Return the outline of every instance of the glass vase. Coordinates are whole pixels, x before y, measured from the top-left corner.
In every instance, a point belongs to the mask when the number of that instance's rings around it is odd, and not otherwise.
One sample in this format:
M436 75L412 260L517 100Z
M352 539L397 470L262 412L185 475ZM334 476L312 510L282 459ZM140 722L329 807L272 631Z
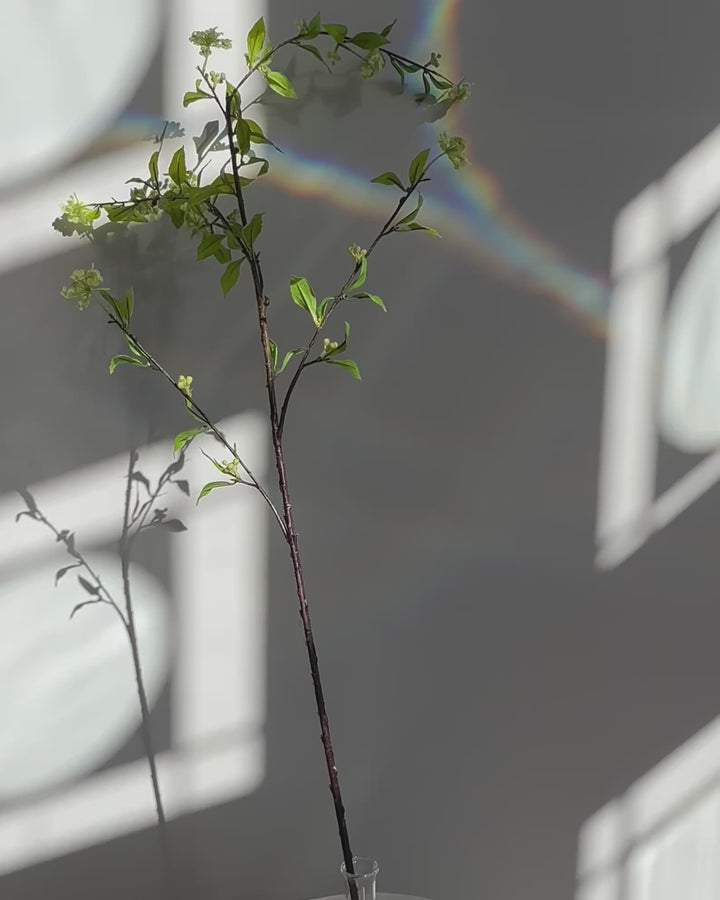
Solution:
M345 883L345 894L346 900L376 900L376 885L379 868L378 863L374 859L359 857L353 857L353 874L347 872L344 861L340 867Z

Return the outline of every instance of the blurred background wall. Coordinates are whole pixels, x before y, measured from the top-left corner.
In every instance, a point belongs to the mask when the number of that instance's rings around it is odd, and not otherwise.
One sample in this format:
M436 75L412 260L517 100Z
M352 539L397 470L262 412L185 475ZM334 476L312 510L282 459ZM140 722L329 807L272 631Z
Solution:
M719 889L720 664L717 651L718 415L717 208L720 202L716 40L720 11L708 4L432 0L333 0L322 16L357 30L380 29L397 16L392 48L423 59L436 50L448 75L473 82L472 96L447 119L432 123L386 71L367 83L346 63L329 76L312 58L281 58L300 100L266 97L257 114L285 155L270 152L271 173L252 189L252 208L265 214L261 248L278 344L295 347L306 323L286 290L290 275L304 274L324 297L345 279L350 242L367 246L387 216L393 192L368 181L382 170L400 170L444 128L469 140L471 166L461 172L439 171L425 191L424 219L444 236L398 235L373 254L368 284L389 309L357 306L352 322L352 353L364 376L360 384L339 371L309 371L288 420L286 453L354 851L379 858L382 889L444 900L709 900ZM51 535L16 514L24 506L15 489L29 486L58 527L71 527L113 584L128 452L139 447L144 472L161 471L188 416L163 383L129 366L109 377L106 360L122 349L114 332L58 295L71 269L96 263L115 292L135 288L137 330L171 373L193 372L196 394L258 468L271 476L259 348L247 284L222 299L216 262L195 263L192 245L163 226L108 248L62 239L49 227L69 193L100 201L142 171L163 118L181 121L189 138L208 111L178 104L194 77L189 31L218 24L237 44L217 67L233 72L247 28L263 13L274 40L317 11L290 0L127 0L122 4L81 0L2 0L6 39L0 154L0 382L3 386L0 467L0 890L3 898L158 898L162 879L128 655L120 626L104 608L67 615L83 594L69 575L52 588L61 557ZM152 533L135 561L136 592L155 734L172 822L172 848L188 900L305 900L339 891L339 851L285 546L259 503L239 491L194 505L178 493L166 501L189 525L185 534ZM185 470L194 494L213 472L198 452Z

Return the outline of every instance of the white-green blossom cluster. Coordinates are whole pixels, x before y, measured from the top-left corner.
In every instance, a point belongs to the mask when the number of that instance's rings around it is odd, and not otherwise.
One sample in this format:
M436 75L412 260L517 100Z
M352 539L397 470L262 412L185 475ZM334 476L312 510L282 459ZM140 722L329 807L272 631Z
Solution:
M188 40L193 44L199 47L200 55L207 59L214 48L228 50L232 48L232 40L222 37L223 33L218 30L216 26L202 31L194 31Z
M465 155L466 143L465 139L459 136L449 136L446 132L442 131L438 137L438 143L441 149L445 154L455 169L459 169L466 165L467 161Z
M78 306L81 310L87 308L92 292L103 282L103 278L100 272L92 266L90 269L80 269L74 270L71 274L71 284L64 286L61 290L61 296L67 299L72 299L77 298Z

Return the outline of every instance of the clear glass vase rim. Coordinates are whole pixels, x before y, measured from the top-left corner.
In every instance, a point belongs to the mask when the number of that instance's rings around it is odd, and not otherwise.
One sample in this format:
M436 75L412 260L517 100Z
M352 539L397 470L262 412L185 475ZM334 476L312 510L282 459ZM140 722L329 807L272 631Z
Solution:
M365 857L353 856L353 863L354 867L363 869L361 871L353 873L348 873L344 861L341 863L340 870L344 877L349 879L351 878L355 879L366 878L373 876L377 876L379 872L379 865L376 859Z

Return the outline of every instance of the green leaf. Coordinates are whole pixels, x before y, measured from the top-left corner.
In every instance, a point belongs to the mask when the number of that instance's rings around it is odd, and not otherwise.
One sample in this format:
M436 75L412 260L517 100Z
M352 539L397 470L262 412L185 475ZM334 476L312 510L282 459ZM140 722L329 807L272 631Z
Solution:
M390 32L396 23L398 19L394 19L391 23L384 28L383 28L381 32L382 36L387 37Z
M241 237L246 246L252 251L254 244L262 229L262 214L256 213L250 221L241 230Z
M185 158L185 152L184 147L180 147L173 156L168 169L168 174L171 179L178 187L182 185L186 179L187 173Z
M239 149L241 154L244 155L249 152L251 139L250 129L248 124L244 119L240 118L237 121L235 131Z
M281 96L289 98L295 98L296 94L294 89L286 76L282 73L268 70L265 74L266 79L270 88Z
M269 342L271 361L272 371L276 373L278 354L278 348L276 343L272 338L267 341Z
M340 24L333 24L323 23L322 28L335 40L336 44L342 44L344 41L347 34L347 26Z
M373 32L361 32L348 39L350 43L362 49L370 51L390 42L384 35Z
M409 214L402 219L394 226L393 230L406 230L399 227L413 221L416 217L423 204L423 199L422 195L418 194L418 198L415 209Z
M398 61L398 63L404 71L411 74L416 72L420 70L420 66L416 64L403 61Z
M328 71L332 71L330 67L319 51L316 47L310 44L306 44L297 42L296 46L309 52L317 58L325 67Z
M276 370L276 374L281 374L293 356L305 352L306 348L304 347L290 349L285 355L282 363L280 367Z
M252 27L247 36L247 52L251 66L253 65L265 42L266 34L264 19L261 16Z
M411 186L412 185L416 184L420 179L424 173L426 161L431 149L427 148L416 155L410 164L408 175Z
M390 61L393 66L399 75L401 83L401 87L404 88L405 82L405 72L398 62L394 57L390 57Z
M290 280L290 290L291 296L296 305L309 312L315 324L318 325L317 310L317 302L316 297L308 281L303 277L292 277Z
M253 143L268 144L273 144L270 140L266 138L262 129L255 120L248 119L244 119L244 122L248 125L250 140Z
M183 107L188 107L192 103L204 99L208 99L212 96L204 91L198 89L198 90L186 92L183 98Z
M367 293L368 292L359 292L352 295L349 299L353 299L357 300L362 299L368 299L377 305L385 312L387 312L386 308L383 301L379 296Z
M436 88L440 90L446 90L452 87L452 82L448 79L436 73L428 71L427 76Z
M217 254L219 250L224 249L222 246L225 236L224 234L215 234L209 233L204 236L198 248L197 255L197 260L202 260Z
M208 495L214 489L232 485L235 482L220 481L216 481L207 483L201 490L199 494L197 499L196 504L204 497Z
M131 287L126 293L124 298L120 307L124 315L125 324L129 324L131 318L134 310L134 293Z
M399 232L416 231L424 231L438 237L442 237L434 228L415 222L411 222L399 226L394 229Z
M352 376L358 380L362 380L357 364L353 360L332 358L328 357L325 361L330 364L342 366L349 371Z
M307 39L315 39L319 34L321 26L321 16L319 12L309 21L303 37Z
M398 175L393 172L389 171L382 174L371 179L371 183L378 183L386 185L394 185L403 190L405 189Z
M110 360L109 367L109 373L113 374L117 365L125 363L141 367L148 367L149 364L145 361L129 355L121 354L115 356Z
M221 287L225 297L238 280L239 272L240 267L243 261L243 258L239 258L231 261L227 266L221 278Z
M125 336L126 342L129 348L133 354L138 357L142 360L144 365L146 362L145 357L133 339L127 334Z
M194 188L186 188L186 199L189 204L195 205L215 197L219 194L231 194L235 192L234 183L234 179L232 175L228 173L219 176L211 183L202 187ZM253 179L238 176L238 181L241 187L247 186L252 183Z
M317 316L318 320L318 324L322 324L325 318L325 313L328 306L336 297L333 296L323 298L318 308Z
M184 449L189 442L197 435L205 432L206 428L193 428L180 432L174 439L173 446L174 454Z
M148 167L151 181L152 181L153 185L157 186L159 181L159 170L158 166L159 156L159 150L157 150L152 153L148 163Z
M360 260L360 269L354 281L349 286L348 290L353 290L361 286L366 281L367 267L367 260L365 256L362 256Z
M173 225L178 229L182 227L185 221L185 211L183 208L183 202L175 203L171 202L166 205L165 210L169 216Z

